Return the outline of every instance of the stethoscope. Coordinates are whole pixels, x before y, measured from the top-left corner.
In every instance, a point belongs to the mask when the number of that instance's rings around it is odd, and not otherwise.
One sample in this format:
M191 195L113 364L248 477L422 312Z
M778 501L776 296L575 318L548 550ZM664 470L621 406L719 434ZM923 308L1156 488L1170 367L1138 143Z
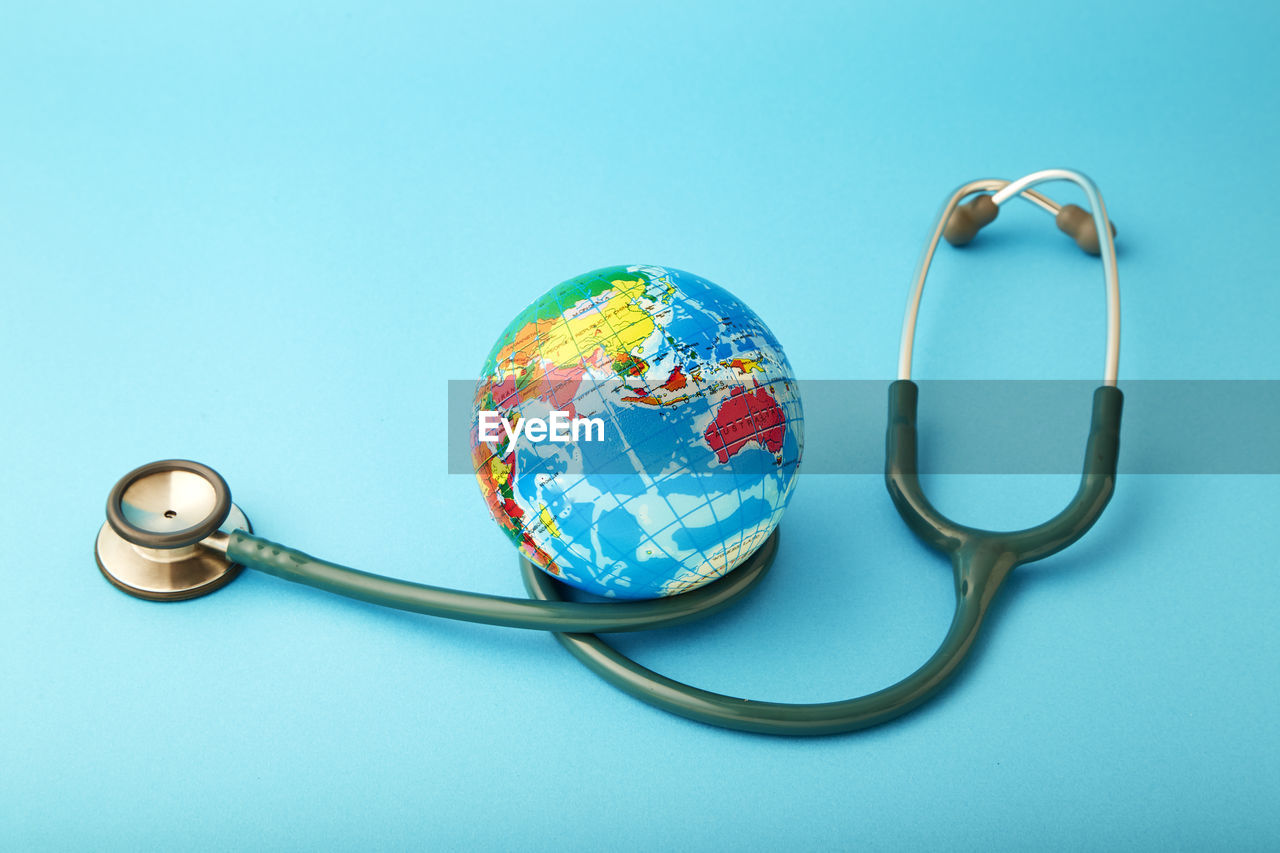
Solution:
M771 566L778 547L778 530L737 568L719 580L686 593L656 600L597 603L563 600L559 583L521 556L520 563L527 599L459 591L376 575L328 562L256 536L219 473L201 464L180 459L155 462L130 471L112 488L96 544L96 560L104 576L121 591L149 600L170 601L199 597L226 585L246 567L351 598L406 611L501 626L550 631L583 664L617 688L663 710L712 725L770 734L817 735L859 730L895 718L929 699L946 683L970 650L995 594L1014 567L1048 557L1078 540L1098 519L1114 491L1123 394L1116 388L1119 351L1119 294L1113 231L1097 186L1080 172L1051 168L1016 180L984 179L962 185L945 201L916 271L903 325L897 380L890 385L885 477L890 496L906 524L919 538L951 559L956 601L952 623L938 650L916 672L878 692L847 700L809 704L756 701L710 692L673 680L639 665L595 634L667 627L705 617L735 602L759 583ZM1058 226L1090 254L1101 254L1107 297L1107 339L1103 384L1095 390L1082 477L1076 495L1058 515L1040 525L1008 533L959 525L936 510L924 494L918 478L916 426L918 387L910 378L916 322L925 280L940 238L963 246L996 217L1002 203L1020 196L1055 216ZM1092 213L1073 205L1060 205L1031 188L1056 179L1073 182L1084 191Z

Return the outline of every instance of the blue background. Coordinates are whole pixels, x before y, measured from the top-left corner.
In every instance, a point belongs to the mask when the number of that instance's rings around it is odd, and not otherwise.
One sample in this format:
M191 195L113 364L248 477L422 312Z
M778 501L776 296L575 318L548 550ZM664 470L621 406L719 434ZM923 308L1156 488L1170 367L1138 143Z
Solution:
M840 739L786 740L721 731L663 715L600 684L544 635L430 620L335 598L252 572L210 598L164 607L119 595L97 574L90 550L108 488L123 471L156 457L189 456L217 466L264 535L373 570L502 594L520 592L513 551L486 514L473 481L445 473L445 381L475 375L492 339L529 299L568 276L612 263L662 263L697 272L738 294L772 326L802 378L891 379L909 274L938 202L961 181L1069 164L1098 180L1121 234L1125 331L1122 378L1280 378L1274 250L1280 230L1280 74L1275 57L1280 15L1274 3L917 3L871 5L683 4L410 7L226 2L209 9L44 4L0 10L0 501L0 845L16 848L465 846L550 848L991 847L1264 847L1278 844L1278 477L1128 476L1096 528L1077 547L1013 576L968 667L943 697L894 724ZM876 689L910 672L940 641L951 611L950 571L900 524L877 477L802 477L776 569L753 599L706 623L620 641L655 669L722 691L783 700L829 700ZM1101 370L1103 303L1098 266L1023 204L967 252L942 251L921 318L918 377L1092 378ZM927 483L941 508L977 525L1037 523L1072 493L1072 477L937 477Z

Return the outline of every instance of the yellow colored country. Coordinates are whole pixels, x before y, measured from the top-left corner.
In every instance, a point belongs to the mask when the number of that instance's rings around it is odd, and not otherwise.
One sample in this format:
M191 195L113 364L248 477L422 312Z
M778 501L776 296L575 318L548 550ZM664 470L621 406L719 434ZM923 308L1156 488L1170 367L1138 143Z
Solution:
M608 358L634 349L653 333L655 326L650 314L637 303L637 297L643 295L646 284L643 279L632 281L621 279L612 282L614 294L596 308L577 316L544 319L529 325L520 331L513 342L502 349L496 358L499 365L511 358L519 367L536 357L561 367L576 365L589 356L598 347L603 347Z
M548 506L544 504L541 509L539 515L540 520L548 532L552 537L561 538L561 533L555 520Z

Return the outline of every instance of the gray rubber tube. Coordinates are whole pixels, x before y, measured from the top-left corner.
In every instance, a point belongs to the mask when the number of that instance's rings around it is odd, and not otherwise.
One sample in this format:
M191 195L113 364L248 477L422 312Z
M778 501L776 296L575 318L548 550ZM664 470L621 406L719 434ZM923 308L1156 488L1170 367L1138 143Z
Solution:
M886 484L900 514L921 540L949 557L954 571L956 605L951 625L940 647L918 670L885 689L856 698L822 703L786 703L751 700L707 691L668 678L633 661L595 635L556 633L557 640L594 673L624 692L662 710L719 727L775 735L828 735L855 731L883 723L907 713L938 693L966 658L1000 586L1016 566L1046 557L1079 539L1095 523L1114 491L1123 395L1114 387L1101 387L1095 392L1082 476L1077 495L1060 514L1049 521L1023 531L1001 532L980 530L956 524L933 508L924 496L918 481L916 423L918 387L905 379L891 384L886 449ZM556 583L522 559L522 574L527 591L534 598L550 602L560 599Z
M740 566L714 582L679 595L653 600L590 603L533 600L459 591L372 574L332 563L239 530L229 537L227 553L232 562L291 581L369 603L434 616L507 627L575 633L622 632L668 627L706 617L737 601L764 577L771 565L780 539L778 530Z
M883 723L910 711L932 697L948 682L969 652L998 589L1015 567L1051 555L1079 539L1096 521L1114 492L1123 396L1116 388L1105 385L1095 391L1080 488L1066 508L1051 520L1023 531L986 531L960 525L942 515L927 500L918 481L916 424L918 387L904 379L890 385L885 481L893 501L910 528L926 543L949 557L954 571L956 606L950 627L939 649L915 672L883 690L856 698L822 703L788 703L751 700L703 690L656 673L615 650L595 634L671 626L716 612L756 585L770 566L778 548L778 531L740 567L722 579L683 595L649 601L592 604L562 601L556 581L522 558L522 577L530 600L455 591L370 574L324 561L240 531L231 535L227 552L233 561L277 576L383 606L481 623L552 631L560 643L597 675L624 692L665 711L724 728L777 735L827 735L854 731Z
M581 662L607 682L634 697L667 712L720 727L774 735L830 735L858 730L885 722L916 707L934 694L952 675L976 637L991 597L982 602L975 596L958 597L956 611L946 639L926 664L903 680L883 690L854 699L822 703L789 703L751 700L708 691L668 678L630 659L593 634L556 633L557 640ZM555 583L522 559L523 578L530 595L545 601L558 601Z

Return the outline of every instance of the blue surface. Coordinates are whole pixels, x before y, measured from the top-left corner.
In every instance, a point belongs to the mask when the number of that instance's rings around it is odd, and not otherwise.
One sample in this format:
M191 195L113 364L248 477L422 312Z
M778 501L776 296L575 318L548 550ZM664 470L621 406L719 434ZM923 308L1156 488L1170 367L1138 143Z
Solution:
M213 597L165 607L120 596L96 574L90 551L107 489L124 470L156 457L187 455L218 467L261 532L318 554L417 579L516 595L515 558L467 477L445 474L445 381L475 375L491 339L532 296L570 275L613 263L666 263L707 276L744 298L776 332L801 378L891 378L906 286L925 228L946 191L968 178L1070 164L1098 180L1121 233L1125 328L1123 378L1280 378L1274 252L1280 227L1275 4L895 4L881 8L653 5L605 13L594 5L440 10L234 3L181 13L164 6L7 7L0 15L0 454L5 472L0 527L0 846L14 849L180 847L772 848L786 846L1134 848L1275 847L1280 651L1276 477L1129 477L1085 541L1013 577L970 664L942 698L896 723L847 738L789 741L720 731L663 715L596 682L545 635L438 622L334 598L251 572ZM951 608L949 571L901 526L877 477L801 477L777 568L754 598L707 623L621 641L658 670L719 690L787 700L830 700L877 688L911 671L942 637ZM916 366L920 377L1094 377L1102 365L1100 272L1032 208L1011 210L975 251L943 253L924 308ZM1068 497L1070 477L933 477L937 503L971 523L1013 526L1040 520Z

